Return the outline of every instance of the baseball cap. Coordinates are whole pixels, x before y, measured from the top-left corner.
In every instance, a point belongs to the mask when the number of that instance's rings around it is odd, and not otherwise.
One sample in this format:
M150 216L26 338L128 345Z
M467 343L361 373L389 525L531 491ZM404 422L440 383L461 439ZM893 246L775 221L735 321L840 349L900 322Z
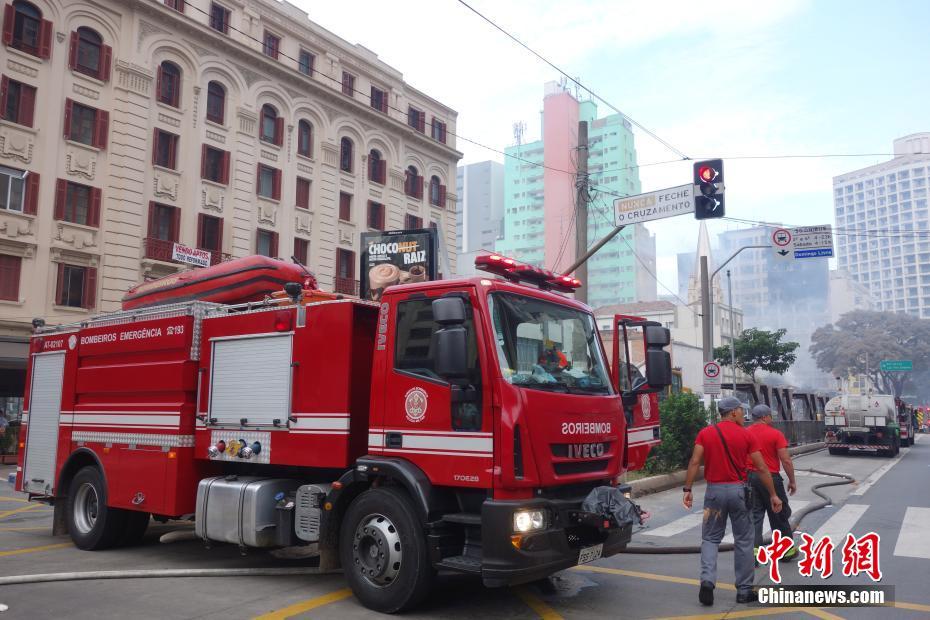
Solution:
M764 404L759 404L752 408L751 414L753 418L760 419L773 414L770 407Z
M736 397L728 396L719 400L717 404L718 411L721 413L728 413L743 406L741 402Z

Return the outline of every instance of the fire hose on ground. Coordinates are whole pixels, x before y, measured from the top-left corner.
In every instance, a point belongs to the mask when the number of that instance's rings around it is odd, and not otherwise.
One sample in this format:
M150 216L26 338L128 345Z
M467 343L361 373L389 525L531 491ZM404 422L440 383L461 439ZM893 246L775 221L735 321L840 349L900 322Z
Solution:
M801 471L832 477L841 478L841 480L824 482L813 486L811 490L814 494L821 498L820 502L809 505L792 515L792 530L796 530L802 521L809 514L833 504L832 499L820 490L828 487L845 485L854 483L855 479L851 475L824 471L816 469L797 469ZM635 554L698 554L701 550L700 545L693 546L674 546L658 547L628 546L620 553ZM732 542L719 545L719 552L731 551L735 548ZM767 535L764 539L765 544L771 543L771 535Z
M120 579L159 578L289 576L332 574L339 571L328 571L313 567L302 567L298 568L235 568L213 569L165 569L73 572L54 573L0 577L0 586L70 581ZM811 491L822 500L793 514L792 526L795 530L807 515L832 504L832 499L819 489L855 483L855 479L850 475L830 472L814 469L798 469L810 473L839 478L842 480L823 482L812 487ZM693 554L700 553L700 546L681 546L659 547L627 546L622 552L628 554ZM732 551L735 546L731 543L719 545L720 552ZM165 535L165 542L171 542L175 531ZM771 543L771 535L765 537L765 544ZM183 534L175 538L179 540L188 537Z

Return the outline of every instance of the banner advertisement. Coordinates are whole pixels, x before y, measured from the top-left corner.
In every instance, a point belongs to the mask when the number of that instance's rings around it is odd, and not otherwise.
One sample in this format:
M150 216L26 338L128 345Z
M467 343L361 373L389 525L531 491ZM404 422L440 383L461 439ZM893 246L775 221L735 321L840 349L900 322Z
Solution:
M361 241L360 298L378 301L386 287L397 284L427 281L437 279L437 242L434 230L428 229L407 230L361 233Z

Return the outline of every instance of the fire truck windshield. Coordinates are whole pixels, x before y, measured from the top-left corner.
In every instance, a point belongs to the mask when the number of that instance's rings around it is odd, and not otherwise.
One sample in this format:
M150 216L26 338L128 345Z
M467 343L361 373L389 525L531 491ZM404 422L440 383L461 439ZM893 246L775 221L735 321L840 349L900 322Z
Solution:
M594 319L590 314L562 305L512 293L493 293L488 300L492 318L498 360L504 378L514 385L534 389L589 394L612 394L600 341L597 337Z

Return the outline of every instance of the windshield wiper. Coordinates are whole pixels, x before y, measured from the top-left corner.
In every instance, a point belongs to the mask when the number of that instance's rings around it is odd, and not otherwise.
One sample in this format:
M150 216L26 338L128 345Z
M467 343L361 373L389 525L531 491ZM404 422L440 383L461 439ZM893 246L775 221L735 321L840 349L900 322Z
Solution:
M604 387L587 387L574 386L567 388L570 393L577 394L609 394L608 388Z
M523 384L520 384L520 387L526 387L550 391L556 391L566 393L570 393L570 388L560 383L527 383Z

